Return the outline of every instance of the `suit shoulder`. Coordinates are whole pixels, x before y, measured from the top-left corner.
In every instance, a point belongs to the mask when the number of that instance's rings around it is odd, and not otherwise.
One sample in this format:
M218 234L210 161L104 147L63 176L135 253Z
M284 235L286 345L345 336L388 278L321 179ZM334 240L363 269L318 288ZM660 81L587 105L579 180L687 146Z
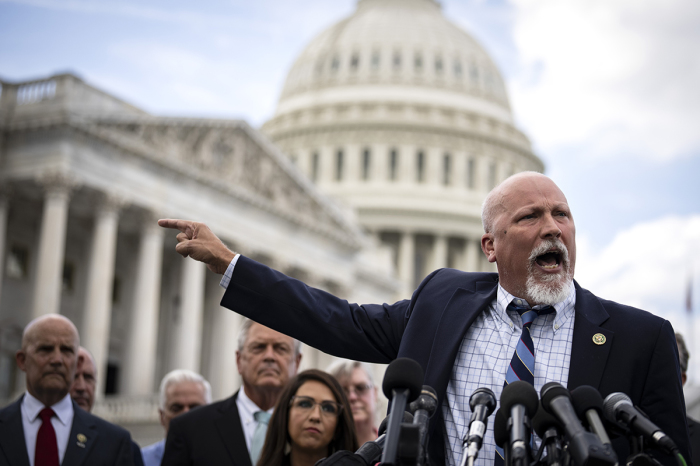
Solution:
M101 433L107 434L112 438L124 438L131 439L130 433L124 428L85 411L74 405L74 412L76 417L82 417L81 421L92 426Z
M223 412L233 409L236 409L235 396L226 399L193 409L172 419L170 424L170 428L173 429L183 428L188 425L201 426L199 422L211 420L221 416Z
M495 285L498 281L498 273L476 272L467 272L455 269L447 268L443 268L435 271L426 280L429 278L433 281L437 281L459 287L468 287L477 282L493 282Z

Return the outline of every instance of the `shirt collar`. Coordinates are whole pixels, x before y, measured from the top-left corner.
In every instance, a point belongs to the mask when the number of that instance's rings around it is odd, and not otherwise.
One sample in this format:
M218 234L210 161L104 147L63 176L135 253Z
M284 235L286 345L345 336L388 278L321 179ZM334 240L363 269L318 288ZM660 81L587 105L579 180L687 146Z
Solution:
M573 315L576 299L576 291L572 280L570 283L569 293L566 298L562 301L553 305L556 313L556 316L552 323L555 329L560 328L563 323ZM495 315L509 325L512 319L506 311L507 306L515 299L523 302L527 306L527 302L523 299L515 296L506 291L499 282L498 286L495 310ZM533 309L537 310L545 306L543 305L535 305ZM520 318L516 320L520 323Z
M73 406L69 393L64 398L50 407L54 412L59 420L63 425L67 425L72 422ZM32 422L36 420L45 405L27 391L23 399L23 406L28 419Z
M240 400L242 408L245 410L245 416L248 418L254 418L254 413L261 410L247 395L245 392L245 388L242 386L238 394L238 399ZM272 413L274 408L270 408L267 412Z

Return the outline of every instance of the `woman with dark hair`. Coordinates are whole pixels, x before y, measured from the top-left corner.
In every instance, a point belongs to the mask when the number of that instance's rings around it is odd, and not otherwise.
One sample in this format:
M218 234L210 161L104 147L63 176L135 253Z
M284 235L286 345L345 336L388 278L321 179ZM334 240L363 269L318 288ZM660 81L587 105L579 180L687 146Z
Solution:
M351 409L343 390L335 378L321 370L311 369L302 372L292 379L281 395L270 420L264 445L257 466L313 466L319 459L329 456L339 450L354 451L358 448Z

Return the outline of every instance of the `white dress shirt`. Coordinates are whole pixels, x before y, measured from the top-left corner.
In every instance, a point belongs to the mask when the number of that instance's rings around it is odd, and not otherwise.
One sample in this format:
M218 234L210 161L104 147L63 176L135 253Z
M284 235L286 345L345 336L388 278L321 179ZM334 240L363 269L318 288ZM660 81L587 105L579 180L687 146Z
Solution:
M248 451L250 452L252 440L255 431L258 424L254 417L254 413L262 410L245 394L245 390L242 386L236 399L236 402L241 422ZM272 414L274 408L270 408L267 412Z
M27 451L29 459L29 465L34 466L35 460L36 445L38 432L42 424L42 420L39 416L40 412L45 408L44 404L26 391L21 403L21 414ZM59 456L59 464L61 464L65 455L74 416L73 404L69 393L64 398L50 407L57 414L51 418L51 423L55 431Z

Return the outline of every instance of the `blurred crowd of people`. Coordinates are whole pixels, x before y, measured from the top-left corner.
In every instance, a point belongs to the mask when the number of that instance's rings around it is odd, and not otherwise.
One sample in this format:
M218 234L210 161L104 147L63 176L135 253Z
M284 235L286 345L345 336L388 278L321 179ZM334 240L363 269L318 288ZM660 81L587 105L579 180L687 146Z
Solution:
M212 403L211 386L200 374L182 369L171 371L162 379L159 392L160 422L166 434L161 441L140 449L126 430L90 414L95 402L98 366L87 348L81 347L76 326L64 316L52 314L35 319L26 326L16 360L26 379L26 392L16 401L0 411L0 436L6 458L0 457L0 465L54 466L63 465L221 465L244 466L267 465L309 466L339 450L355 451L361 444L377 439L376 417L377 393L370 365L354 361L340 360L330 366L327 372L315 369L298 372L302 356L300 342L247 319L242 323L235 360L243 385L228 399Z

